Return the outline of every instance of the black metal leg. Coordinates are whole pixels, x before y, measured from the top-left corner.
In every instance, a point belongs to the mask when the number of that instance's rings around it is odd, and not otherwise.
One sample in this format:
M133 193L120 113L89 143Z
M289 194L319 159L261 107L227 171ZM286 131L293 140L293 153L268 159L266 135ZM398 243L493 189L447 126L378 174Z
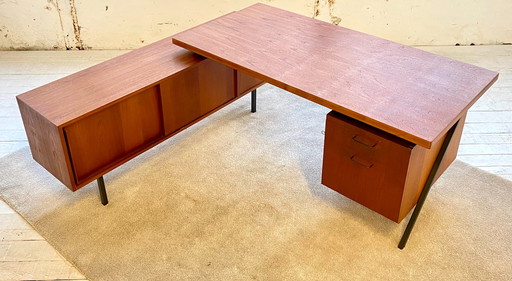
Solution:
M256 112L256 89L251 92L251 111L252 113Z
M437 156L420 196L406 228L398 245L399 250L405 247L413 228L425 201L427 197L431 187L440 165L444 157L446 151L449 145L455 130L458 124L457 121L447 133L440 150Z
M101 202L103 205L107 205L108 204L108 200L106 191L104 181L103 176L102 176L97 179L97 183L98 185Z

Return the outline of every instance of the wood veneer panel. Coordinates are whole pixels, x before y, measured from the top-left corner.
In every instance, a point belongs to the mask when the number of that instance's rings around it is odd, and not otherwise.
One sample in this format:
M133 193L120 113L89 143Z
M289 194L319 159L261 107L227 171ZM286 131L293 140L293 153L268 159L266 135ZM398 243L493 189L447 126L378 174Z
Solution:
M416 204L426 181L444 140L446 136L443 136L428 149L423 147L415 147L412 154L407 176L407 181L405 185L401 212L399 218L400 220L404 218ZM446 152L433 182L434 184L438 179L455 159L457 154L461 138L466 116L466 114L464 114L458 123Z
M238 96L217 107L205 114L200 116L192 121L183 126L178 129L166 134L166 135L148 143L140 148L130 153L123 154L120 158L116 159L110 163L106 166L93 172L88 176L84 177L82 181L78 184L72 183L74 185L68 186L71 190L75 191L94 180L98 177L105 174L133 158L139 154L162 142L198 122L222 108L232 102L241 97L242 96ZM161 95L162 99L165 95Z
M78 118L82 118L120 99L126 98L130 95L142 89L153 85L163 79L179 72L203 60L205 58L173 45L170 37L91 67L19 95L17 97L38 112L52 123L60 127Z
M396 137L335 112L330 112L327 117L325 134L324 159L322 175L322 183L349 198L375 211L396 222L400 222L409 212L415 206L442 144L444 136L428 149ZM465 115L464 114L457 127L434 181L435 182L455 159L463 128ZM353 161L349 159L354 156Z
M211 60L204 60L196 65L173 76L163 81L161 84L163 115L165 127L165 133L169 134L177 130L234 98L235 98L235 70Z
M68 169L69 165L69 161L62 134L57 127L21 100L17 99L25 130L33 158L59 180L67 186L71 188L72 184L72 176Z
M247 74L240 71L237 71L237 95L242 95L247 93L258 87L263 83L264 83L262 80L255 78Z
M407 180L404 189L404 193L402 199L402 206L399 217L399 221L404 218L416 204L426 182L432 167L437 157L443 142L446 136L443 136L428 149L423 147L415 147L412 153L407 175ZM444 157L434 178L433 185L454 160L455 160L460 142L464 125L466 114L464 114L458 123Z
M66 136L77 185L82 183L86 179L99 170L114 164L123 158L151 144L163 136L163 126L160 107L160 101L158 87L154 86L135 95L65 127Z
M412 151L417 146L408 142L332 111L327 117L325 134L324 161L322 172L322 183L332 189L396 222L400 220L399 215L402 207L401 203Z
M174 45L172 45L170 37L104 62L32 90L17 96L18 102L34 159L44 167L71 190L75 190L105 173L147 148L143 146L121 156L116 155L117 148L113 146L111 151L106 151L105 156L110 155L111 159L122 157L108 164L102 160L98 153L102 148L95 152L92 147L87 151L93 154L88 155L74 156L78 160L80 183L75 180L75 175L64 136L64 127L73 124L78 127L83 125L86 132L86 136L96 141L93 136L94 126L87 126L78 122L82 119L95 114L113 105L125 107L134 103L123 103L125 99L129 99L136 93L155 86L163 79L180 72L206 59ZM138 147L141 137L135 135L131 137L122 135L124 147ZM136 123L133 119L137 115L127 115L123 118L128 122ZM75 144L81 145L81 141L77 131L72 137L76 137ZM161 121L149 126L147 128L155 128L162 125ZM113 122L113 113L102 122ZM105 136L110 136L116 129L112 127L112 131L103 132ZM159 113L161 109L147 108L155 113ZM92 163L87 163L87 158L92 156ZM102 162L106 166L96 169ZM130 108L125 108L120 111L130 111ZM138 112L144 116L149 112ZM99 132L96 137L102 138Z
M498 73L355 31L261 4L256 4L238 12L230 14L190 29L174 36L172 40L175 44L244 72L341 113L412 142L428 148L441 137L494 82L498 78Z
M465 124L465 122L467 115L466 111L461 117L458 123L446 152L435 179L436 181L450 165L456 159L462 136L463 129ZM439 140L440 144L444 140L444 136L443 138ZM433 163L436 160L429 160ZM441 144L438 148L440 149ZM437 157L437 152L436 155Z

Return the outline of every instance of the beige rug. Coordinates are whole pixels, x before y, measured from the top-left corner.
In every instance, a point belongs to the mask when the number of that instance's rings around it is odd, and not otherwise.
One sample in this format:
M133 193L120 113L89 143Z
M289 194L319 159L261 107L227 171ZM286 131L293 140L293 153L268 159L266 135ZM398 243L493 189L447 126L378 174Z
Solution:
M95 182L73 194L32 160L28 148L0 159L0 195L36 228L53 245L91 280L510 280L512 273L512 183L456 161L433 188L407 246L403 251L396 248L408 218L399 225L349 200L320 184L324 121L328 110L290 94L284 94L266 85L260 92L257 113L249 113L249 96L245 97L182 133L105 176L110 205L103 207L100 203Z

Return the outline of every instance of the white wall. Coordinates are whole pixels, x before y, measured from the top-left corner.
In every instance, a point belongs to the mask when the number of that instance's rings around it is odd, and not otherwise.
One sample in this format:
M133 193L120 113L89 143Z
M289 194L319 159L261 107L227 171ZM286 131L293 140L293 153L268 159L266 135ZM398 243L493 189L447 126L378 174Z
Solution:
M301 14L330 22L409 45L453 45L457 43L464 45L472 43L479 44L499 44L512 42L512 0L270 0L264 1L242 0L144 0L136 1L110 0L0 0L0 49L72 49L81 48L104 49L130 49L139 47L232 11L238 10L257 2L261 2Z

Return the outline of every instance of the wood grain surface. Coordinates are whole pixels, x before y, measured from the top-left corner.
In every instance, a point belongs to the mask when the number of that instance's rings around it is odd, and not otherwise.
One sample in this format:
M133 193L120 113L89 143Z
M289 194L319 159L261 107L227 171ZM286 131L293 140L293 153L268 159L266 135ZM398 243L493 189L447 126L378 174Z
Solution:
M74 191L78 189L141 153L209 115L237 98L237 71L224 65L200 56L172 44L170 37L44 85L20 95L16 96L21 112L34 159L38 162L69 188ZM244 85L250 90L262 83L260 80L244 80Z
M400 222L403 217L399 217L402 207L402 198L410 164L410 157L415 145L397 137L378 130L332 111L327 116L325 134L324 152L322 172L322 184L367 207L396 222Z
M158 87L155 86L147 89L133 96L85 118L64 128L66 134L67 142L76 182L76 185L80 185L87 179L95 179L107 166L114 165L125 158L134 154L145 148L164 136L163 123L162 122Z
M236 71L223 65L211 60L205 60L183 71L164 80L160 85L162 100L163 117L165 128L165 133L169 134L179 129L197 119L230 100L235 98L235 77Z
M253 90L254 89L264 83L264 82L240 71L237 71L237 95L242 95Z
M512 114L512 46L496 45L480 46L425 46L420 48L442 55L495 70L500 72L500 78L496 83L469 111L459 151L458 158L478 167L512 181L512 152L508 152L512 146L512 130L495 133L489 132L489 130L509 123L510 118L501 118L501 114ZM30 51L0 51L0 101L0 157L27 146L27 142L15 96L19 94L85 68L122 54L126 51L100 50L89 50L77 52L47 51L34 52ZM64 260L31 259L18 258L0 262L0 280L67 280L86 279ZM7 244L9 251L20 251L33 252L31 240L44 240L16 213L0 200L0 241L22 241L23 243ZM267 87L259 91L263 92L273 87ZM7 249L0 249L1 253ZM486 119L481 118L483 113ZM304 109L308 108L306 103Z
M148 87L152 86L161 80L187 68L205 59L188 51L173 45L169 37L139 49L62 78L17 96L17 98L33 108L55 125L60 127L76 119L85 117L92 113L101 109L120 99L127 98L131 94Z
M73 184L73 176L70 169L69 157L63 137L59 128L52 123L38 112L18 98L18 104L23 123L33 158L37 162L47 169L53 175L70 188Z
M327 115L322 173L322 183L332 189L398 223L407 215L416 204L422 190L443 142L444 137L434 143L430 149L411 143L333 111ZM457 126L452 139L433 182L435 182L455 159L459 145L465 119L464 114Z
M175 35L172 40L175 44L222 63L360 121L427 148L444 136L447 131L494 82L498 78L498 73L359 32L320 21L262 4L256 4L238 12L230 14Z

